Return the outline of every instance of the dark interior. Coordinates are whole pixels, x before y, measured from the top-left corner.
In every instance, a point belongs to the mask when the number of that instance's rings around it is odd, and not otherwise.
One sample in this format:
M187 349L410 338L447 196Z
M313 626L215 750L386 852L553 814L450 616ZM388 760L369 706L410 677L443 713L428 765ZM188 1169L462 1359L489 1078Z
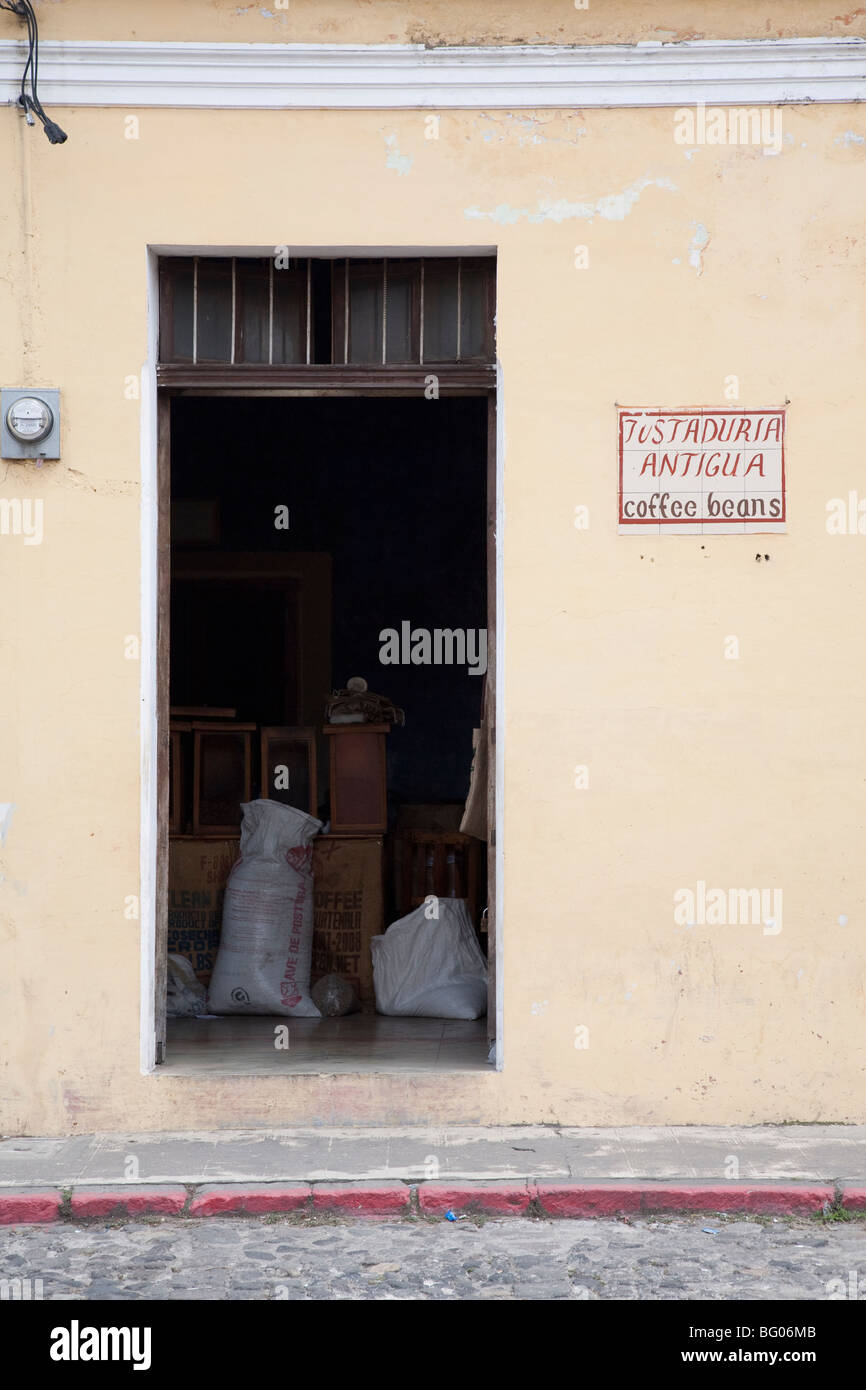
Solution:
M457 665L380 665L380 631L410 621L415 628L477 629L486 627L485 499L486 401L480 398L413 399L301 398L187 398L172 400L172 498L215 503L213 528L197 545L210 552L315 551L332 557L331 684L340 688L355 674L406 711L406 726L394 728L388 740L389 821L400 803L461 802L468 791L472 730L479 725L483 680ZM171 624L171 704L236 707L238 719L263 724L295 723L284 699L298 635L290 631L290 608L280 591L227 578L225 583L174 582ZM274 527L276 507L289 507L289 529ZM318 641L316 632L300 634L300 645Z

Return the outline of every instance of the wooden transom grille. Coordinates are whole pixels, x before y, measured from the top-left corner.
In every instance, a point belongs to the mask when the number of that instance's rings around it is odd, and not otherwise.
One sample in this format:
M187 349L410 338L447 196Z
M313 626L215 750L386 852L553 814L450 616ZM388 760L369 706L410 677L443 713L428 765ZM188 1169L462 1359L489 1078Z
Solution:
M495 261L490 257L342 259L213 257L164 257L160 263L160 365L290 367L319 365L368 367L494 363Z

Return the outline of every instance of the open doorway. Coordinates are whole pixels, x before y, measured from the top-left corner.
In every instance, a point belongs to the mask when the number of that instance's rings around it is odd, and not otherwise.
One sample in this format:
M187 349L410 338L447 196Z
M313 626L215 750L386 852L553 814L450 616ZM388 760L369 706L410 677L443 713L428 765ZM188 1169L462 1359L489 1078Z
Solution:
M460 830L470 779L473 745L492 687L492 483L489 392L448 396L258 392L174 395L162 411L163 452L170 460L170 584L163 600L170 634L164 650L163 720L171 746L163 843L166 854L164 950L186 957L200 982L208 988L219 946L223 891L238 851L242 802L274 798L323 822L313 844L315 914L310 983L330 973L347 979L360 999L360 1011L343 1017L303 1018L236 1014L168 1019L164 1062L172 1072L247 1073L474 1070L488 1067L492 1018L385 1017L376 1013L369 940L433 895L464 899L482 955L489 950L488 845ZM341 783L341 765L358 761L358 727L327 724L328 698L359 676L394 714L364 728L363 771ZM289 1047L274 1048L275 1024L290 1023Z

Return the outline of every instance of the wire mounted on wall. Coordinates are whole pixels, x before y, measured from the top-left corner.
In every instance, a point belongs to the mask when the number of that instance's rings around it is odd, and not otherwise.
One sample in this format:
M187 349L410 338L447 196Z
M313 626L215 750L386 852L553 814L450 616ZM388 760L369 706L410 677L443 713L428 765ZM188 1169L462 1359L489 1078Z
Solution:
M0 0L0 9L6 10L24 19L27 25L29 46L28 58L22 76L18 105L22 108L29 125L35 124L34 116L42 123L47 137L52 144L60 144L67 140L67 134L47 116L39 100L37 91L38 73L38 26L31 0ZM27 92L28 74L30 90Z

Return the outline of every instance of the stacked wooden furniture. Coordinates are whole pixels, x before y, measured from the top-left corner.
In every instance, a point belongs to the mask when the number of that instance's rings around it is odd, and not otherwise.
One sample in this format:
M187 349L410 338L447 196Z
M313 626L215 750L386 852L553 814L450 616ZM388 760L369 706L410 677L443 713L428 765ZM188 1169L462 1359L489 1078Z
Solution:
M318 813L316 729L308 726L264 726L261 730L261 797L276 800L304 811L315 817Z
M170 832L174 835L214 836L223 837L239 833L241 803L250 799L252 791L252 735L257 725L237 721L235 709L173 706L170 713ZM190 735L192 739L191 778L188 746Z
M314 844L315 925L311 979L313 983L324 974L336 973L353 983L362 1001L372 1001L374 997L370 940L385 931L384 902L384 834L387 828L386 738L390 724L326 724L321 728L328 747L330 803L330 834L318 837Z
M235 708L173 706L170 711L170 770L168 951L187 957L205 987L209 981L219 941L225 883L237 857L242 802L250 800L252 789L252 735L256 725L237 721Z
M433 831L417 829L405 829L399 833L402 844L399 912L404 915L425 902L430 896L465 899L473 926L478 924L480 855L481 842L473 837L456 831Z
M333 833L382 834L387 830L386 736L390 731L390 724L371 724L325 724L322 732L330 738L330 807L331 829Z

